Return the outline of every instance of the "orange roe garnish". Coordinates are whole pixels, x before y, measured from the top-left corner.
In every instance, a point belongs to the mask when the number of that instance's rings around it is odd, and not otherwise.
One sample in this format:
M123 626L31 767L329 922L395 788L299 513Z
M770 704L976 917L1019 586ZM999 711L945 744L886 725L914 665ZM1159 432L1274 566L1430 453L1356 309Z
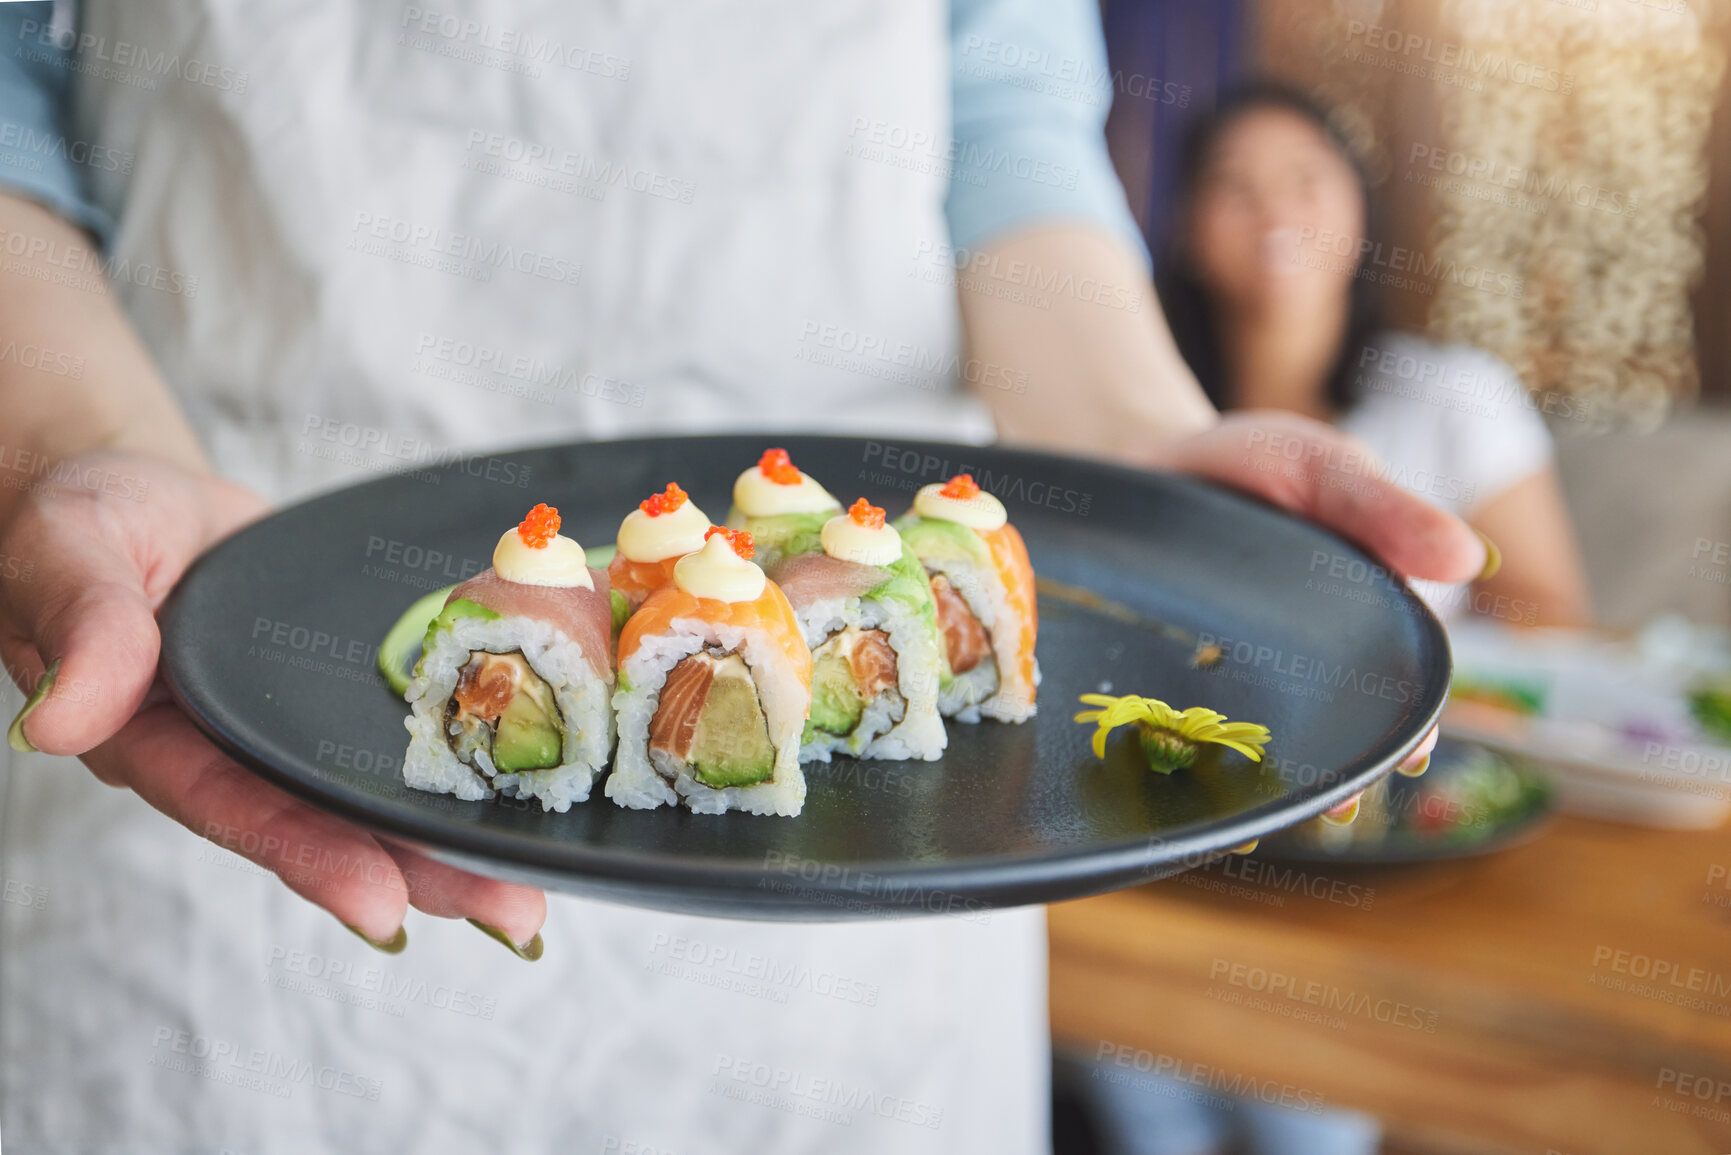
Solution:
M556 509L540 502L528 514L518 527L518 532L524 544L531 548L538 549L546 548L557 534L561 524L561 519Z
M970 473L962 473L951 478L940 490L941 495L954 500L967 501L976 497L982 492Z
M856 500L848 509L848 516L853 523L867 529L882 529L885 524L885 508L872 505L862 497Z
M770 448L763 453L758 464L759 471L772 482L779 485L799 485L802 478L800 470L793 465L787 451L782 448Z
M754 557L755 547L751 534L744 530L735 530L713 525L705 531L704 539L706 543L715 534L722 534L739 557L745 560L750 560Z
M669 482L664 492L653 494L639 504L639 508L649 517L656 517L672 513L684 505L688 499L688 494L675 483Z

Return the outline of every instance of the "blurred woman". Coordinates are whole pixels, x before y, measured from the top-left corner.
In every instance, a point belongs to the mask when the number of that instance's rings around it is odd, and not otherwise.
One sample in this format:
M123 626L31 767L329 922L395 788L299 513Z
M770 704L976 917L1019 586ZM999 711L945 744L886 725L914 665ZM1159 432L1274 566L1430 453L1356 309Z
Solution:
M1220 409L1281 410L1331 422L1363 443L1363 464L1331 482L1342 503L1375 501L1350 479L1378 474L1455 512L1502 551L1502 565L1469 585L1412 584L1445 622L1477 612L1513 625L1578 625L1589 619L1585 581L1554 467L1552 437L1513 370L1485 351L1386 329L1376 308L1383 274L1407 275L1381 265L1375 206L1364 166L1322 109L1299 92L1263 83L1228 96L1190 131L1181 154L1179 202L1159 269L1158 294L1177 345L1207 394ZM1246 1099L1197 1095L1182 1083L1147 1079L1132 1090L1091 1079L1084 1096L1096 1110L1107 1155L1375 1155L1381 1127L1367 1115L1334 1109L1302 1112ZM1306 452L1274 456L1295 482L1342 463L1313 461Z
M1472 611L1515 625L1580 625L1590 614L1578 551L1557 481L1551 438L1535 403L1509 367L1486 351L1383 328L1377 306L1382 284L1414 275L1392 266L1377 238L1377 209L1363 164L1322 108L1296 91L1266 83L1236 91L1193 128L1180 155L1180 200L1160 270L1159 297L1181 352L1218 408L1287 410L1332 422L1364 443L1392 481L1457 513L1503 552L1501 569L1465 588L1413 583L1446 621Z

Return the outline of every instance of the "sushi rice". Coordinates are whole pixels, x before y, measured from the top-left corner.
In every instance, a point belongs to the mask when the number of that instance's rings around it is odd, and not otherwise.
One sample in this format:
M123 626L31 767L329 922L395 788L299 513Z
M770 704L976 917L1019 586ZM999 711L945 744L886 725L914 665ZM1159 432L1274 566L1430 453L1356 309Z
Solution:
M768 631L684 617L674 619L668 632L646 638L623 664L612 704L618 720L619 746L605 792L615 803L638 810L683 802L691 811L708 814L741 809L755 814L791 816L799 814L806 796L806 781L799 767L800 743L809 700L807 689L786 663L780 646ZM755 683L776 757L770 779L748 786L715 788L699 782L684 764L648 747L649 732L668 673L681 660L708 647L726 652L739 651Z
M978 723L983 717L1016 724L1036 715L1036 701L1018 702L1001 693L1000 663L1014 649L1016 624L1004 587L991 570L967 558L947 556L924 561L931 572L944 575L990 636L995 660L982 662L963 674L955 674L940 693L938 707L941 714L963 723ZM1037 659L1033 662L1033 686L1040 685L1041 675Z
M851 625L861 630L882 629L897 657L898 686L868 702L855 729L847 736L818 731L801 749L801 761L828 762L835 751L869 759L934 760L941 756L948 738L938 710L942 657L929 617L899 600L866 597L823 599L798 610L804 639L814 651L833 634Z
M435 633L432 646L423 656L406 694L413 713L404 721L411 738L403 769L407 785L472 801L490 798L496 793L538 799L545 810L563 812L589 797L595 777L605 769L614 738L614 716L610 704L613 679L598 677L581 647L551 625L534 619L464 617ZM496 773L486 750L474 751L479 771L458 758L445 733L445 712L462 670L476 650L500 654L520 651L533 671L551 687L562 720L562 765L546 769L509 773Z

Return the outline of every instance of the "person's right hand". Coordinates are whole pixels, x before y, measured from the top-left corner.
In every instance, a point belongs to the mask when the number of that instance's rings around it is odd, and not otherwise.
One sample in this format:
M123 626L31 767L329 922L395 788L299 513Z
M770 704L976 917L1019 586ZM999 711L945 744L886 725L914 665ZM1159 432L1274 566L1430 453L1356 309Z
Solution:
M1400 575L1449 582L1465 582L1495 570L1498 555L1493 544L1456 516L1404 490L1388 478L1368 449L1344 432L1311 418L1281 411L1262 410L1231 413L1203 431L1148 446L1142 463L1209 479L1263 499L1352 540ZM1395 768L1405 775L1419 775L1427 768L1439 734L1434 726ZM1359 811L1360 795L1355 795L1322 816L1340 825L1352 821Z
M262 499L235 485L142 454L100 453L68 459L12 506L0 532L0 557L17 561L0 569L0 651L10 675L31 697L10 735L21 748L79 757L105 784L127 788L181 824L277 874L292 889L383 949L401 950L407 904L437 917L467 917L526 957L538 957L546 901L539 890L463 873L307 805L237 765L204 738L156 680L160 638L154 613L189 563L203 550L264 511Z

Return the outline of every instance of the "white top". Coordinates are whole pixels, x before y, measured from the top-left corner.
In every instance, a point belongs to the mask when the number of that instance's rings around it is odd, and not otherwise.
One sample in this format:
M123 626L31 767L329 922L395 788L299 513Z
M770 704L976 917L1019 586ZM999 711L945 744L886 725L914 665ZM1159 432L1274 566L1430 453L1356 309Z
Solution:
M1388 480L1460 516L1468 517L1516 484L1550 465L1554 455L1551 435L1526 389L1510 367L1489 352L1462 344L1441 344L1413 334L1391 331L1379 333L1360 355L1361 402L1337 421L1338 427L1363 441L1386 467ZM1465 586L1416 580L1410 584L1446 622L1468 608Z

